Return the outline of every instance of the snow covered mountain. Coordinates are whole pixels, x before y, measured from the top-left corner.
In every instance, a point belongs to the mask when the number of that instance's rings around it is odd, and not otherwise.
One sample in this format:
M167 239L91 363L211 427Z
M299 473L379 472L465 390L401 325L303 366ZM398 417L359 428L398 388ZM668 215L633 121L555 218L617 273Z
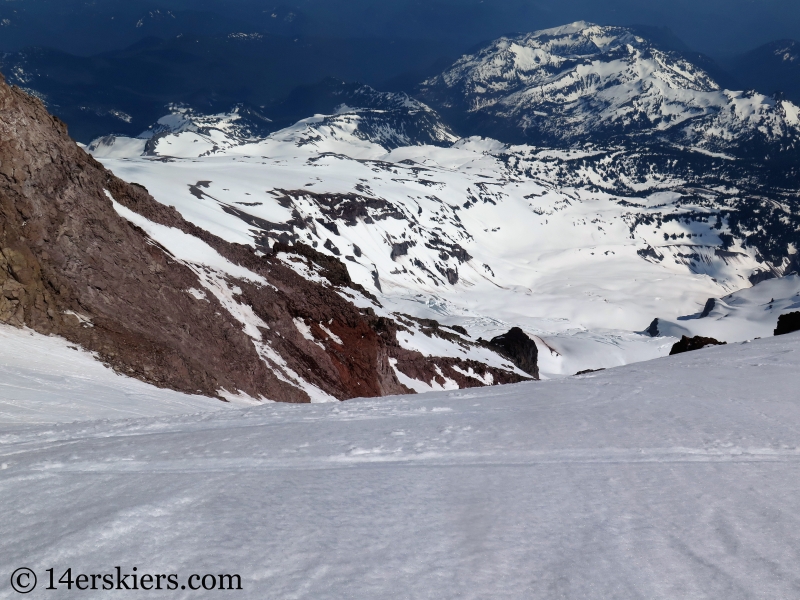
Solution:
M798 268L791 241L797 240L798 218L790 191L770 190L771 199L754 202L755 193L766 193L733 158L686 150L669 154L612 148L574 151L507 145L490 139L470 138L445 146L395 146L367 139L353 126L358 110L348 115L316 116L261 139L223 143L222 124L214 136L198 131L165 132L144 151L145 141L120 138L90 147L96 158L127 180L142 184L161 202L175 206L185 219L231 242L250 245L266 253L277 244L306 244L346 265L350 278L379 299L392 315L410 315L462 328L473 338L489 339L519 325L539 344L539 364L546 375L570 374L585 369L613 366L665 355L674 340L640 334L655 317L670 320L700 312L709 297L720 297L767 278L786 274Z
M291 141L299 145L312 144L323 139L340 137L351 142L379 145L386 148L420 145L450 145L458 139L431 108L403 93L383 93L364 85L350 85L336 81L325 86L326 97L322 105L330 109L330 114L318 115L300 120L291 131ZM189 141L193 143L201 143L205 153L211 154L262 139L270 131L274 130L271 119L250 108L236 107L230 112L213 115L202 114L186 106L170 106L170 112L134 139L109 135L94 140L88 147L90 152L104 156L120 155L125 156L133 153L158 154L155 148L161 138L187 132L194 134ZM178 154L194 153L196 147ZM287 111L277 107L276 112L280 114ZM160 152L165 152L163 145Z
M459 120L464 128L510 141L556 144L592 141L606 143L624 136L629 143L634 135L649 143L661 140L717 151L738 149L747 142L794 148L800 136L800 108L788 101L782 101L754 92L737 92L722 89L705 70L689 62L678 52L661 49L629 28L600 26L579 22L512 38L500 38L479 51L461 58L447 71L422 83L421 98Z
M199 278L193 289L217 297L279 380L316 398L361 396L352 372L380 368L369 394L404 388L418 391L494 383L543 374L546 378L665 356L675 340L668 333L652 337L646 330L655 317L667 324L701 312L707 301L798 270L800 218L794 151L771 142L781 160L742 158L739 149L758 147L739 138L723 154L703 142L640 144L644 129L623 130L619 137L578 147L515 145L480 137L457 139L435 110L407 95L380 93L368 87L328 82L321 100L310 90L303 105L330 108L266 136L263 128L273 127L262 114L240 110L207 116L179 106L137 138L107 136L90 143L88 151L133 187L106 186L116 213ZM693 80L692 94L712 94L715 83L687 63L661 88L665 76L635 61L659 60L674 70L674 55L661 52L631 32L580 25L525 36L553 52L562 45L583 61L590 44L627 58L611 61L628 75L628 89L681 91ZM363 355L379 354L378 366L348 356L347 375L331 382L339 345L362 326L374 331L376 348L363 348ZM539 364L526 372L493 342L516 327L535 342ZM271 315L264 281L277 288L286 311ZM330 324L341 310L353 316L346 336ZM198 236L233 267L186 239ZM647 59L630 52L634 42L651 53ZM303 300L308 295L323 299L324 309ZM687 117L680 131L700 122ZM309 357L318 362L312 369L302 365ZM701 118L720 117L710 108ZM270 318L282 324L264 330Z
M56 589L98 578L120 581L110 597L129 597L121 581L183 590L236 589L241 598L542 598L793 598L797 590L800 436L800 331L769 338L780 316L800 311L800 178L788 103L720 90L697 68L626 30L578 24L503 42L522 64L508 79L547 79L530 62L548 60L556 97L553 136L537 124L536 143L510 143L507 131L534 131L522 121L543 103L500 113L507 92L502 75L474 85L488 102L465 112L483 126L495 119L497 137L457 137L440 113L418 99L335 82L304 116L284 128L246 106L208 116L178 104L138 137L105 135L82 147L40 101L0 80L0 564L2 574L32 569L42 590L50 568ZM708 335L728 343L666 358L678 336Z

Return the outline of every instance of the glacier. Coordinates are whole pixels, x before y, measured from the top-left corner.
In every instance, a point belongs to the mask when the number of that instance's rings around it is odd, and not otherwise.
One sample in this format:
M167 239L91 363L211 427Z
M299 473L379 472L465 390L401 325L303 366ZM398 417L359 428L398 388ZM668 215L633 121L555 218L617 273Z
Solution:
M317 114L266 135L262 118L237 108L227 114L203 115L179 105L137 139L109 136L91 142L87 151L124 179L143 185L162 203L175 207L185 219L221 238L269 253L276 244L305 244L344 263L351 279L379 300L384 317L429 319L464 329L472 338L489 339L518 325L538 344L542 375L556 377L665 356L675 336L643 334L655 317L673 334L689 330L680 322L701 311L707 302L798 271L795 143L800 135L799 108L790 102L750 92L723 89L704 68L679 52L664 49L628 28L581 23L495 40L419 86L417 98L330 80L322 87L342 102L328 114ZM717 319L716 337L733 342L748 337L729 320ZM429 356L421 336L400 342ZM767 329L783 309L776 309L758 330ZM484 129L500 139L469 134Z

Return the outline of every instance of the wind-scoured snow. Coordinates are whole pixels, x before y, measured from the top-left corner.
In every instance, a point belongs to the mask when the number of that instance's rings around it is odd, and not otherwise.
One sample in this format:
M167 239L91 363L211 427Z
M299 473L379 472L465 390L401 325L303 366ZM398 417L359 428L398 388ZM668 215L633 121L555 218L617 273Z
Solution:
M245 598L337 599L341 598L552 599L794 598L799 582L795 515L800 511L800 401L800 337L794 335L709 349L579 377L476 390L304 406L269 405L188 416L169 416L56 425L0 425L0 571L8 574L23 565L35 570L44 588L48 570L110 574L118 564L124 573L176 573L182 584L194 573L241 574L243 590L224 594ZM188 590L149 593L187 599L199 594ZM131 591L109 591L107 598L130 597ZM1 597L15 597L6 586Z

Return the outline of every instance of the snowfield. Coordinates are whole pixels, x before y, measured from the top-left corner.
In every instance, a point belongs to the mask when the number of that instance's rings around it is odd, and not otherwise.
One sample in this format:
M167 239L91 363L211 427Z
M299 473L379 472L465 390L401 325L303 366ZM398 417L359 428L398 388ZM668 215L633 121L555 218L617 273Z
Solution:
M93 354L58 337L41 335L30 330L0 324L0 426L17 423L59 423L86 420L127 418L188 413L223 409L226 405L218 400L201 396L189 396L176 392L156 388L132 378L119 375L99 362Z
M765 281L757 285L709 302L702 312L681 317L675 322L659 319L657 326L660 334L678 337L682 335L712 337L721 341L736 342L762 337L769 337L773 335L779 315L800 310L800 276L794 274L782 278Z
M797 516L800 512L800 333L791 335L709 349L578 377L510 386L323 405L292 406L275 404L181 416L160 416L41 425L33 409L24 423L0 425L0 572L9 574L22 565L36 570L43 588L47 570L105 574L118 565L144 573L239 573L242 578L241 598L388 598L616 598L794 598L800 588ZM197 591L149 592L154 597L191 598ZM70 397L77 407L92 400L78 391ZM0 598L16 597L3 580ZM103 597L128 597L131 592L105 592Z
M107 193L116 212L199 277L185 292L199 301L214 297L238 321L276 377L303 388L317 405L284 405L224 392L225 402L164 390L115 373L92 354L57 338L0 325L0 584L0 599L16 597L7 577L21 566L36 570L42 598L49 568L60 574L173 574L180 587L194 574L239 575L241 592L139 591L160 598L218 597L301 599L735 599L800 598L800 333L771 338L779 315L800 310L797 193L758 171L738 149L759 141L790 150L800 138L800 108L785 101L720 88L705 71L621 28L578 24L495 42L427 83L432 100L467 102L470 113L503 117L511 126L574 135L629 135L630 144L511 145L483 137L457 138L435 111L416 99L360 87L329 115L313 115L267 136L245 107L213 116L178 106L136 139L106 136L85 147L103 164L197 226L230 243L244 244L333 291L374 318L387 317L399 326L391 342L425 356L441 379L412 379L414 364L388 353L388 363L413 395L340 402L310 383L280 353L242 288L274 283L185 230L150 220ZM514 327L535 340L543 381L466 390L461 375L491 386L517 367L482 343ZM314 352L357 344L330 319L290 313L283 328ZM288 247L302 243L344 264L355 286L341 286ZM681 335L711 336L729 344L666 358ZM445 376L435 359L471 359L495 372L461 361ZM103 597L128 598L130 590L110 590ZM89 316L70 313L92 328Z

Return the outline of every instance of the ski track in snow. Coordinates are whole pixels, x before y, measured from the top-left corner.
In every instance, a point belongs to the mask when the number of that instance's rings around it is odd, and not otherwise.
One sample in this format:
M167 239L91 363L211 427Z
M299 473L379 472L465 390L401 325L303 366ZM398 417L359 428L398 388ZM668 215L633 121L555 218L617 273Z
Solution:
M241 573L244 598L621 598L794 598L800 585L797 516L800 512L800 334L714 348L573 378L483 389L309 406L268 405L166 417L151 406L148 418L42 425L0 424L0 489L4 510L0 519L0 573L28 565L43 577L48 567L87 573L110 573L115 565L145 573ZM179 591L156 597L189 598L193 594ZM104 592L109 597L127 597L131 592ZM73 399L76 406L92 401L82 395ZM9 588L0 587L0 598L12 598Z

